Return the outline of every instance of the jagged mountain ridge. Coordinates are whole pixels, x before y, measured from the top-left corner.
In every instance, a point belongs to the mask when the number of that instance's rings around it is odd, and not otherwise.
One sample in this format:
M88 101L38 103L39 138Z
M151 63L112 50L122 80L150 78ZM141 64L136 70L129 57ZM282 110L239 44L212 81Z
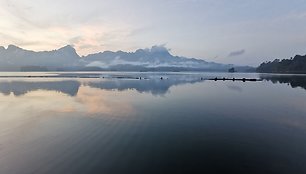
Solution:
M116 51L118 52L106 51L102 52L80 57L72 46L68 45L59 49L50 51L41 51L37 52L23 49L13 45L9 45L6 50L4 47L0 47L0 70L13 70L17 71L25 69L30 71L38 68L36 67L43 67L47 70L129 70L133 71L146 70L176 70L174 69L183 70L191 70L226 71L234 65L209 62L199 59L176 56L171 55L168 49L162 46L154 46L149 49L139 49L134 52L130 52Z

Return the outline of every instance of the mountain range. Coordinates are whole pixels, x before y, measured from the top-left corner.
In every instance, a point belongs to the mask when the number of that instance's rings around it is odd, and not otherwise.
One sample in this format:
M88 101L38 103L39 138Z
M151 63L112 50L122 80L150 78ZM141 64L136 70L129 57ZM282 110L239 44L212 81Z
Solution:
M165 46L155 46L145 49L139 49L134 52L127 52L119 51L115 52L111 51L106 51L85 56L79 56L76 51L72 46L68 45L59 49L50 51L43 51L37 52L23 49L14 45L10 45L6 48L0 46L0 71L224 71L228 71L228 69L235 67L236 71L252 71L254 68L247 66L235 66L231 64L225 64L210 62L200 59L177 56L173 56Z

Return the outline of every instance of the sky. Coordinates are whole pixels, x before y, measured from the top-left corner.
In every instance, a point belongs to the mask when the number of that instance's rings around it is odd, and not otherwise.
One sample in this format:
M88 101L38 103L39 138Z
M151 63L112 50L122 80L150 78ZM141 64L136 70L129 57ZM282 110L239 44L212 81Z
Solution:
M306 55L306 0L149 0L37 0L0 0L0 45L5 46L12 44L28 49L37 51L57 49L66 45L73 45L79 55L83 55L110 50L115 51L119 50L131 52L141 48L148 48L154 45L164 45L171 50L171 54L223 63L231 63L239 65L250 65L255 66L266 60L289 58L297 54Z

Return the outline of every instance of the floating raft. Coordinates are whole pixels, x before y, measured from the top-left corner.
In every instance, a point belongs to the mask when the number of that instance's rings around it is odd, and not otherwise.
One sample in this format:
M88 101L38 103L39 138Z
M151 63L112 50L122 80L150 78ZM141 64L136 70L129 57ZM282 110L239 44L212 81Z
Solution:
M262 79L248 78L224 78L226 77L222 78L216 78L218 77L212 79L208 79L208 80L221 81L240 81L244 82L251 81L253 82L258 81L262 81Z

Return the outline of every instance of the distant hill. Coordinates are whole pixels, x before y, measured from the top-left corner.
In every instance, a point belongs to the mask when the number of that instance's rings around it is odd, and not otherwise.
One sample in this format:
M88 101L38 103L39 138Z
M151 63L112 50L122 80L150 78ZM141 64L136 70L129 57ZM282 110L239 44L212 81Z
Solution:
M257 72L264 73L295 73L297 74L306 73L306 56L297 55L293 58L289 59L284 59L282 60L276 59L273 61L263 63L257 68Z
M77 71L217 71L226 72L231 68L235 67L236 70L242 72L250 71L253 67L243 66L235 66L231 64L224 64L206 61L201 59L181 57L182 56L173 56L165 46L154 46L151 48L143 49L139 49L134 52L126 52L120 51L114 52L110 51L106 51L81 57L77 54L75 49L69 45L53 51L43 51L37 52L23 49L13 45L9 45L7 49L0 47L0 71Z

